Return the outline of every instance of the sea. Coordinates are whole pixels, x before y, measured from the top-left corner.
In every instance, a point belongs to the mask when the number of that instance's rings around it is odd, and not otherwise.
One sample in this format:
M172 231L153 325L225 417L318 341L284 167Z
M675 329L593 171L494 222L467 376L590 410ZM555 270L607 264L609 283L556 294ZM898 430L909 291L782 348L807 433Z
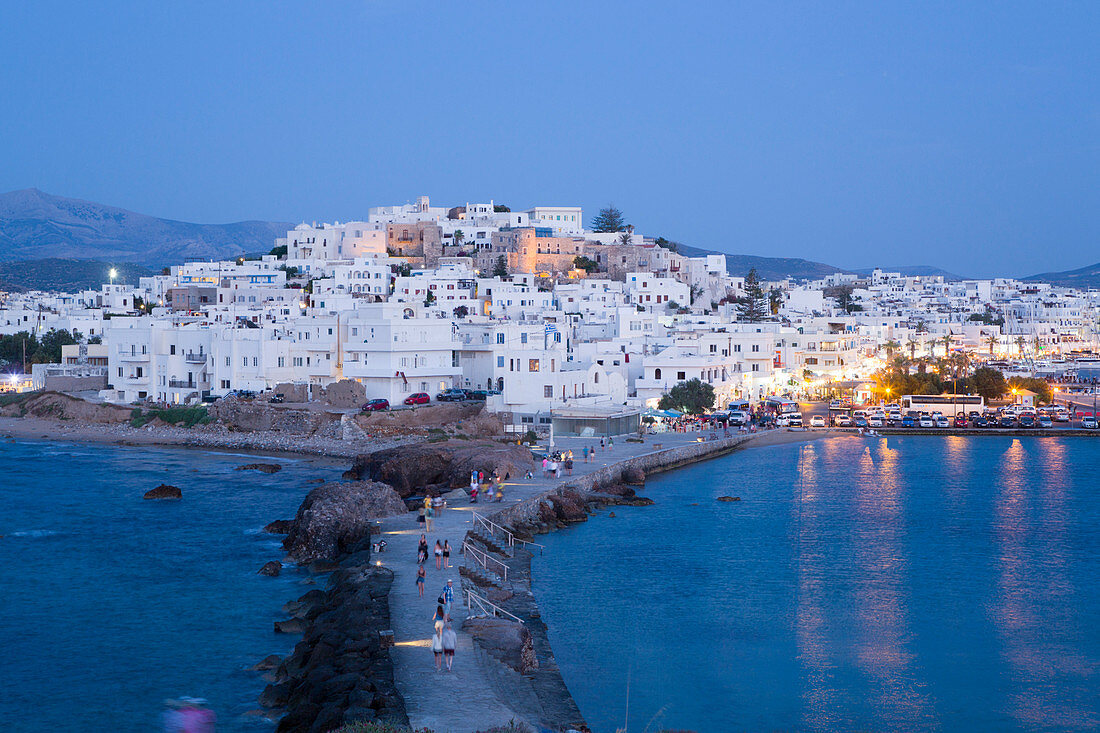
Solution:
M910 436L860 438L852 436L750 449L649 478L643 493L657 503L648 507L613 507L572 528L545 536L546 551L533 564L534 589L562 675L595 733L659 731L1096 731L1100 723L1100 441L1083 437L1049 438Z
M277 579L256 574L265 561L283 559L279 537L261 531L272 519L291 518L310 487L310 479L338 479L342 468L319 459L257 456L201 450L93 445L48 441L0 442L0 646L4 661L0 679L0 731L156 731L167 699L185 696L206 698L218 717L218 731L267 731L274 725L256 715L264 679L249 668L268 654L287 655L298 638L273 633L273 622L285 617L279 607L310 589L305 573L289 566ZM182 488L180 501L143 501L142 494L163 482ZM256 461L276 462L284 468L274 475L234 469Z

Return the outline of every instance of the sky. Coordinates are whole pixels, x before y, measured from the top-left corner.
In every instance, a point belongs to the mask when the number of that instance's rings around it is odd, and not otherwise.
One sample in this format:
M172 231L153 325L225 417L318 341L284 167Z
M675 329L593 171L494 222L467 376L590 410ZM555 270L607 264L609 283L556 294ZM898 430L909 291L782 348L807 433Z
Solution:
M166 2L4 2L0 19L0 192L30 187L169 218L207 223L252 219L325 221L366 218L368 207L409 202L426 193L437 206L494 200L520 210L536 205L581 205L587 219L613 203L640 232L730 253L809 258L845 268L927 264L966 276L1021 275L1086 266L1100 259L1100 3L693 2L421 2L370 0Z

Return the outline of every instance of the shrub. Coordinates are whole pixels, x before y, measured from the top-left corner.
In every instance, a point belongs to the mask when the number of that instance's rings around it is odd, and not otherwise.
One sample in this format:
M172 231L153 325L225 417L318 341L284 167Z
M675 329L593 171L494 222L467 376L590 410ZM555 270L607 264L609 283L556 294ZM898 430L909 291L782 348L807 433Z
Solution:
M130 423L132 427L139 428L155 419L173 425L181 425L187 428L191 428L198 424L206 424L212 421L205 406L198 406L194 407L182 407L154 408L144 411L138 406L132 410Z

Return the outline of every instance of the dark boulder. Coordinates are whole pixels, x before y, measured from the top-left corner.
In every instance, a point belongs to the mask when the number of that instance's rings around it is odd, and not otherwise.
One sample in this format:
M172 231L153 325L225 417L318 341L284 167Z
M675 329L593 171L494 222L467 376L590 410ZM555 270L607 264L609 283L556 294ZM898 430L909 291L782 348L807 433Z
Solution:
M305 633L306 625L302 619L296 618L292 618L284 621L278 621L274 623L274 629L276 633L299 634Z
M264 473L271 474L275 473L281 470L282 466L278 464L266 463L253 463L240 466L235 469L239 471L250 470L256 470Z
M264 671L277 669L282 662L282 658L277 655L269 655L249 669L256 671Z
M396 492L385 484L367 481L350 483L329 483L312 490L302 503L283 543L284 548L296 563L306 564L321 560L333 562L341 555L352 551L365 541L369 542L371 527L376 519L405 514L406 509Z
M644 485L645 481L645 474L643 470L634 466L623 471L622 476L622 480L625 484L632 485Z
M535 653L531 633L522 623L494 617L469 617L463 623L462 628L470 634L482 648L495 658L521 674L528 674L539 667Z
M724 496L717 497L717 501L722 502L737 502L741 500L740 497Z
M143 495L143 499L149 500L158 499L182 499L182 491L177 487L165 484L162 484L150 490Z
M289 534L293 520L275 520L267 524L262 530L267 533L284 535Z
M282 563L278 561L269 561L262 566L258 573L259 574L271 577L276 577L280 575L282 568Z

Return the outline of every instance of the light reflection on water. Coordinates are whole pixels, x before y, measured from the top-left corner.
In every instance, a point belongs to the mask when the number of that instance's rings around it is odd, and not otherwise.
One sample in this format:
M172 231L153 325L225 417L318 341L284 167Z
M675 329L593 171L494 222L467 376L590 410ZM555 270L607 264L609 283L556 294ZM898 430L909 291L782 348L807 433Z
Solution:
M660 708L664 727L700 730L1087 730L1099 727L1100 595L1093 581L1100 570L1100 509L1093 478L1100 469L1100 444L1076 439L848 438L755 449L653 478L645 490L658 504L649 508L616 508L616 519L601 518L546 538L549 550L535 563L535 587L562 673L595 731L610 731L622 725L626 674L631 673L631 720L645 720ZM722 493L743 496L740 504L716 504Z

